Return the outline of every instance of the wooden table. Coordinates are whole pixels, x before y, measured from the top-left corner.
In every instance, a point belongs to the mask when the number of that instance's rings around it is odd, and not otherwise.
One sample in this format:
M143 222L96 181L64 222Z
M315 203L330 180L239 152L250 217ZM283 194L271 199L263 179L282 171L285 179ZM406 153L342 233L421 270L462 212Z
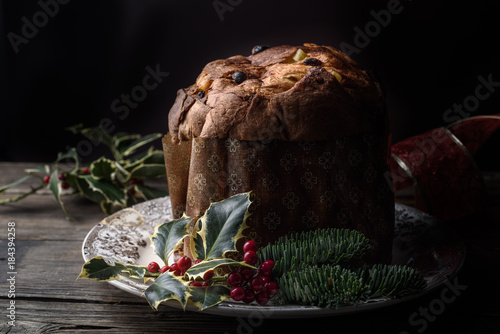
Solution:
M0 207L0 333L143 333L156 332L181 333L295 333L320 330L329 333L365 333L369 331L380 333L500 333L500 287L498 273L500 261L500 197L498 183L494 187L486 209L472 216L452 222L467 247L467 255L464 267L452 283L457 285L455 294L443 293L443 289L409 302L376 310L346 316L306 319L268 319L257 316L249 318L232 318L185 311L161 305L158 312L153 311L144 299L127 293L104 282L77 280L83 261L81 253L82 242L90 229L106 216L97 205L78 198L63 197L76 221L67 220L49 191L42 191L19 202ZM0 186L12 181L23 175L24 168L35 164L13 163L0 163ZM8 263L8 222L15 222L15 274L9 274ZM8 326L10 301L15 301L15 327ZM21 185L11 191L9 195L27 189L28 185ZM15 298L7 297L11 286L15 289ZM10 277L15 277L15 283L11 285Z

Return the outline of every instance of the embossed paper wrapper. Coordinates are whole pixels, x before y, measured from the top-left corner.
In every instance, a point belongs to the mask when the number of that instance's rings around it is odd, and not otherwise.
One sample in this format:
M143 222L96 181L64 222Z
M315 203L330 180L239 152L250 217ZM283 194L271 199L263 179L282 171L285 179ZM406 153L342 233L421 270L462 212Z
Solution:
M199 216L207 209L211 202L218 201L236 194L249 191L253 192L253 202L250 208L251 215L247 221L249 228L243 233L261 245L274 241L279 237L290 233L329 227L356 229L366 235L370 240L373 248L367 261L390 261L394 221L394 204L392 186L386 179L388 168L386 162L387 138L370 135L358 135L330 141L306 142L293 142L274 140L268 142L252 141L242 141L230 138L222 139L195 139L174 144L168 133L163 139L167 175L174 217L181 217L184 212L191 217Z

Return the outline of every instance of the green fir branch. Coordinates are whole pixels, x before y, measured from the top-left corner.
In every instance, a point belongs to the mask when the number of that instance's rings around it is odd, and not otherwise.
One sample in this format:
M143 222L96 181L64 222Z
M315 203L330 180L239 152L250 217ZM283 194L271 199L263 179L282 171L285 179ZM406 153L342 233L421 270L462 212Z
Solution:
M307 232L297 233L281 237L275 242L258 250L259 261L272 260L276 263L272 274L278 277L290 270L297 269L305 265L337 264L341 262L354 258L358 258L365 254L369 249L369 240L362 234L354 230L329 228L329 229L316 230Z
M376 264L372 266L365 265L359 268L350 268L339 265L307 266L300 269L287 272L278 279L280 289L279 298L282 302L311 305L332 308L338 308L342 305L349 304L356 305L370 298L391 297L406 295L421 290L426 286L426 282L418 271L413 268L405 266Z

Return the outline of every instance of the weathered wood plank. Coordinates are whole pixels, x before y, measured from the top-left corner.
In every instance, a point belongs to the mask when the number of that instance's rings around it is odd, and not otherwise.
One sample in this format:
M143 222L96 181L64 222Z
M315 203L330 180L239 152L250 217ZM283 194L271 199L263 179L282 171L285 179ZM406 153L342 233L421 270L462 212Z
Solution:
M419 312L419 308L427 307L432 300L428 298L422 301L409 303L409 309L396 306L374 311L338 317L303 319L270 319L258 314L236 318L214 316L202 313L185 312L162 306L158 312L152 312L148 305L128 303L87 303L63 302L55 300L18 300L16 312L16 328L9 333L148 333L154 332L184 333L273 333L280 332L299 333L319 330L328 333L366 333L370 329L383 333L415 332L424 329L423 325L413 326L408 320L412 312ZM454 311L457 307L450 306L450 308L426 323L425 333L496 333L498 320L496 315L486 315L478 316ZM0 333L7 333L8 327L0 325ZM424 319L422 315L419 319Z
M211 323L220 332L228 331L233 332L236 319L213 316L180 311L170 308L162 308L157 312L153 312L147 304L110 303L95 303L63 302L56 300L32 300L26 301L19 298L16 303L16 332L41 333L146 333L166 331L176 333L189 333L198 332ZM3 325L3 329L0 333L6 332L7 326Z
M102 220L106 216L96 204L86 200L67 197L63 199L68 209L74 220L70 220L66 219L64 213L60 208L58 204L52 196L35 194L24 199L20 202L12 203L0 206L0 217L4 222L13 221L16 223L16 238L24 240L82 240L93 226ZM7 230L3 229L0 232L0 236L4 236Z
M16 223L16 239L21 240L75 240L83 241L89 230L106 216L97 205L84 200L70 199L65 201L68 205L68 210L75 220L70 220L66 219L64 213L56 202L51 196L38 195L34 195L24 199L21 204L21 202L0 206L0 216L2 220L2 224L12 221ZM7 232L3 227L0 231L0 236L4 239Z
M29 298L53 298L89 301L125 301L146 302L140 297L134 296L112 286L105 282L97 282L83 279L77 280L84 262L81 253L82 240L74 241L30 240L17 240L16 245L16 297ZM7 271L1 271L0 276L0 291L7 291ZM2 268L6 268L6 258L1 256L0 261ZM0 240L0 249L6 249L6 240Z

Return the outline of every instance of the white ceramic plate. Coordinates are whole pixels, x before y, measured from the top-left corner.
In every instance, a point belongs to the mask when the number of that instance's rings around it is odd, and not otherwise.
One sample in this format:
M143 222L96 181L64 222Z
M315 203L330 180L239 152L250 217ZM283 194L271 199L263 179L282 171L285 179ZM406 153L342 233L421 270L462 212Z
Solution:
M344 306L334 309L296 305L271 305L263 306L226 301L216 306L202 311L206 313L228 316L248 316L254 314L260 314L268 318L309 317L332 316L380 308L414 299L442 286L460 270L465 257L465 248L461 241L453 230L445 224L434 218L415 209L396 203L395 210L395 226L393 248L393 264L409 264L417 268L423 275L427 283L426 288L418 293L398 298L388 298L372 299L355 306ZM87 261L93 257L100 256L112 262L117 261L124 263L146 265L152 261L163 262L153 252L150 242L149 236L153 234L156 225L172 220L172 213L169 196L137 204L131 208L124 209L106 218L90 230L83 243L82 250L84 260ZM109 283L127 292L140 296L149 285L141 280L132 279L123 274L120 278ZM163 303L169 306L180 308L180 304L176 300ZM187 309L193 311L198 309L189 305Z

